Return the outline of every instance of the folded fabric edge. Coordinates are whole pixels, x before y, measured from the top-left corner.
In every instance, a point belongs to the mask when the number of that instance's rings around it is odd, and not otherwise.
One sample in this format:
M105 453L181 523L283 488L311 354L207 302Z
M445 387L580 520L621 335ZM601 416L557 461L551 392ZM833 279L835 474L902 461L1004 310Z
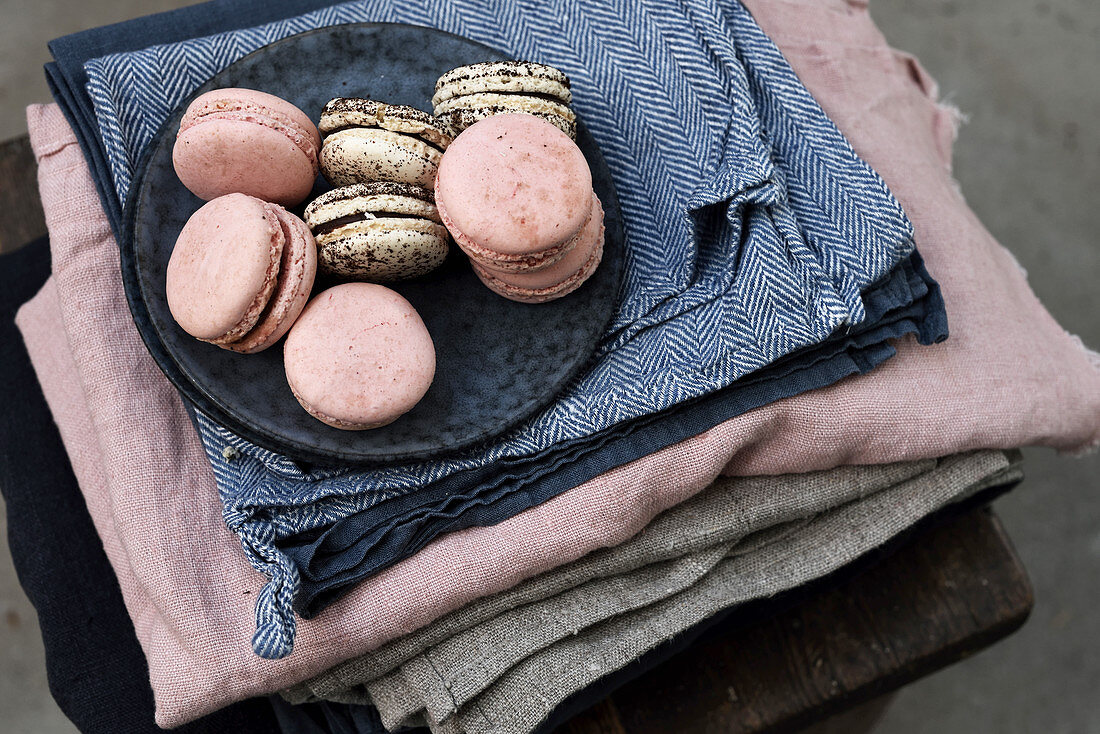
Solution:
M1008 462L1007 466L978 483L973 494L927 515L897 535L826 575L798 587L765 599L726 609L646 653L629 665L600 679L598 693L592 688L579 691L560 703L535 733L550 734L566 722L629 683L648 673L702 639L706 639L738 629L758 618L761 613L776 614L809 598L827 588L841 584L857 575L865 569L887 558L924 531L975 507L987 504L1023 480L1022 458L1017 450L1004 452ZM353 703L363 703L360 698Z
M790 573L792 584L770 590L769 596L824 576L876 549L926 516L970 496L981 488L988 477L1007 469L1008 459L1002 452L992 451L946 457L941 461L930 486L918 489L915 482L905 483L822 514L812 523L858 530L857 538L846 532L837 537L845 537L833 553L822 553L815 540L797 532L783 558L767 560L768 575ZM485 727L487 720L500 725L493 712L507 719L508 714L498 708L503 700L513 698L508 692L515 685L527 690L523 683L530 675L532 682L539 678L543 658L547 653L561 664L565 658L554 648L567 650L587 643L603 649L605 631L612 635L606 642L612 651L613 665L630 660L617 658L616 630L620 625L610 619L574 637L555 644L520 664L473 702L453 713L464 727L474 725L473 731L488 731ZM533 715L547 716L540 693L524 693L518 697L530 706L538 701L539 711L523 709L514 712L524 719L510 722L516 729L500 729L515 733L530 730ZM663 609L670 614L679 603L679 595L638 612L638 617L645 618ZM386 702L377 700L384 723L394 723ZM590 673L582 670L579 679L587 686L595 684ZM759 581L748 585L753 588L773 587L773 581ZM886 520L881 526L867 521L876 514ZM632 617L626 620L626 627L634 627L637 621ZM705 621L711 613L686 627ZM398 711L408 703L398 700ZM557 691L543 690L546 695L555 695ZM689 609L684 618L698 613ZM636 653L632 644L627 657ZM724 607L718 607L712 614L720 613ZM803 558L812 547L814 553Z
M304 702L323 699L353 703L365 703L368 699L357 693L368 682L363 674L382 677L404 663L407 654L391 655L383 656L389 661L374 665L376 653L369 653L360 659L337 665L325 673L290 689L285 689L279 694L291 702ZM943 461L933 461L929 460L912 465L912 470L893 477L890 484L875 487L873 491L867 492L869 486L858 490L855 494L851 493L837 507L861 500L890 488L907 484L913 485L922 480L928 480L934 476L937 469L942 469ZM681 505L666 511L663 515L655 518L647 528L661 522L661 517L669 518L682 517L681 520L671 520L674 524L684 522L692 511L687 505L692 502L697 508L694 513L721 497L723 492L733 491L734 485L724 490L716 482L703 492L717 492L706 499L700 494ZM784 513L772 516L773 511L792 503L797 504L792 497L787 503L776 497L777 506L773 510L761 511L771 524L791 523L798 514ZM427 655L429 649L446 641L449 646L458 635L468 634L464 627L460 627L449 637L426 637L425 644L429 646L415 655ZM811 516L836 509L822 504L828 495L822 494L818 501L805 508ZM555 595L551 595L544 599L536 598L526 604L543 605ZM605 556L614 555L616 551L611 549L597 552ZM982 452L976 452L974 461L982 461ZM390 648L400 649L400 643L391 643ZM594 578L598 582L607 578L601 575ZM484 622L474 621L474 627L480 627ZM767 478L757 477L754 482L766 481ZM806 479L815 474L824 477L824 473L812 473ZM505 592L500 596L505 597L514 592ZM481 604L488 607L489 599ZM1001 452L983 452L993 455ZM889 467L882 467L880 471L886 471ZM837 470L830 470L830 474L836 474ZM445 680L441 682L445 686L449 685ZM867 482L874 481L868 477ZM746 542L740 545L747 547ZM819 494L824 490L818 489ZM741 539L746 540L750 535ZM585 563L583 559L578 563ZM409 637L415 637L415 633Z
M694 496L656 516L633 537L614 547L596 549L574 562L547 571L498 594L490 595L354 660L336 666L285 695L292 696L331 693L334 685L348 687L367 677L387 673L409 659L508 610L542 603L580 584L626 575L650 564L671 560L685 553L702 550L731 539L741 538L762 527L794 522L828 508L835 500L848 501L933 471L938 463L934 459L891 465L843 468L786 477L720 478ZM775 481L791 487L791 491L772 491ZM700 525L698 518L711 518Z
M108 168L103 152L97 145L94 136L95 130L88 127L96 123L80 120L77 115L81 107L74 100L55 62L49 62L44 67L47 83L52 95L65 118L74 132L84 157L90 169L97 172L93 177L97 194L102 208L107 217L116 240L121 241L121 225L122 211L114 193L105 186L110 177L104 175Z

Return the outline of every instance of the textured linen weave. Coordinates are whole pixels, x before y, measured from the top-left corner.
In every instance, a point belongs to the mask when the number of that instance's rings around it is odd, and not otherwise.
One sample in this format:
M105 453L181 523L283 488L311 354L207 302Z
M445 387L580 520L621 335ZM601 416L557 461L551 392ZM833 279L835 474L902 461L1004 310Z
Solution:
M272 579L257 599L254 650L263 657L282 658L293 650L299 569L276 545L280 538L324 527L348 515L460 471L531 454L713 392L795 350L818 343L837 330L864 320L860 291L883 277L913 249L911 224L881 179L857 156L742 5L690 0L677 9L660 2L562 4L506 2L489 10L476 3L432 2L421 6L378 0L343 4L270 25L93 60L85 67L120 201L126 200L136 157L172 109L210 75L250 50L309 28L354 21L402 21L434 26L479 40L518 57L538 59L564 68L575 81L576 106L603 150L619 191L628 241L627 265L621 303L593 365L549 406L498 441L455 458L353 472L338 469L304 470L289 460L245 442L208 420L198 421L225 505L225 517L256 567Z
M698 624L732 606L768 597L813 581L885 543L923 517L994 483L1018 477L1002 453L983 452L946 458L925 473L845 503L843 481L813 497L822 512L807 515L796 496L786 495L783 502L769 504L769 495L758 491L769 479L746 488L745 506L756 500L764 509L786 504L792 519L777 525L753 518L762 527L744 538L730 539L620 578L578 588L573 597L517 610L478 626L404 664L400 670L370 682L366 687L387 728L425 723L437 734L529 734L562 702ZM555 626L543 613L562 611L565 618ZM600 620L598 611L624 610Z
M959 482L960 477L944 470L955 462L931 460L882 465L851 467L796 475L736 479L722 478L696 496L658 516L637 535L623 544L596 552L524 582L507 591L474 602L368 654L339 665L298 687L282 692L295 704L320 699L358 703L370 702L367 689L393 672L441 719L446 702L461 706L528 655L598 622L633 611L672 594L697 580L737 544L739 553L749 552L745 539L770 528L801 528L811 517L905 483L912 494L931 494L932 488ZM999 465L979 453L966 458L978 466ZM722 545L717 557L708 555Z

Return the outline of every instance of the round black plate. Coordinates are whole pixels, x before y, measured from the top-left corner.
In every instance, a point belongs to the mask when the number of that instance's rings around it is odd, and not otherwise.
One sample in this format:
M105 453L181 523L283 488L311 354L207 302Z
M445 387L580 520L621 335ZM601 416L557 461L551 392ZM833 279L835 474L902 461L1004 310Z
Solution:
M179 328L168 311L164 290L166 266L177 235L189 216L203 203L180 184L172 168L171 149L185 105L180 106L147 148L127 204L121 259L127 295L137 328L163 371L191 402L227 428L265 448L310 462L368 463L437 457L502 434L551 400L588 361L614 310L623 270L623 229L610 175L593 138L581 124L577 140L592 169L595 190L605 207L606 231L605 259L593 277L576 292L549 304L521 305L493 294L479 282L463 257L452 257L441 269L418 281L394 285L419 311L436 343L437 371L433 385L418 406L387 427L363 432L340 431L314 420L298 405L285 380L281 343L257 355L239 355L193 339ZM194 94L221 87L247 87L272 93L292 101L316 121L324 104L335 96L361 96L428 109L436 77L457 65L507 58L502 53L466 39L429 28L397 24L357 24L329 27L297 35L258 50L219 73ZM320 178L315 194L328 187Z

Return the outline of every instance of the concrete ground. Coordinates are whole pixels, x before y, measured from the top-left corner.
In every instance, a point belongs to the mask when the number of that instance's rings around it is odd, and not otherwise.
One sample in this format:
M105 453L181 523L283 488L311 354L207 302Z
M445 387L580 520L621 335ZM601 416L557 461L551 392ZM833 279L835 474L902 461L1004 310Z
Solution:
M915 53L939 81L943 95L970 117L957 143L955 171L964 193L982 221L1022 262L1038 295L1062 326L1100 348L1100 124L1100 4L1092 0L874 0L871 11L893 45ZM1100 617L1094 613L1100 593L1100 456L1071 460L1036 450L1026 452L1028 480L996 506L1034 582L1037 600L1033 616L1020 632L980 654L902 690L874 730L892 734L960 734L974 732L1100 732ZM29 102L48 100L40 65L47 60L46 41L64 33L186 3L169 0L83 0L78 5L57 0L0 0L4 23L0 28L0 140L25 132L21 109ZM49 698L34 612L18 588L5 543L0 551L0 728L11 734L49 734L74 731Z

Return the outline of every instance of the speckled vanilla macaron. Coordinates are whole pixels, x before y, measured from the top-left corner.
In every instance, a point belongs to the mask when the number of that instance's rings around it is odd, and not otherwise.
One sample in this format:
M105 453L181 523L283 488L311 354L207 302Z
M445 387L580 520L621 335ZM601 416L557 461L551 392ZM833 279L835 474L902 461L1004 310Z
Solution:
M284 364L287 381L295 397L307 412L328 425L345 430L362 430L376 428L389 424L413 408L427 392L435 375L435 350L431 337L418 313L401 295L381 285L362 283L347 283L325 290L310 301L287 337L284 349Z
M449 235L442 223L431 191L418 185L392 182L373 182L342 187L324 193L307 206L304 217L317 241L321 271L341 277L372 282L390 282L422 276L444 263L449 251Z
M325 178L335 186L382 181L390 181L417 184L431 189L440 159L452 136L432 115L408 106L387 104L373 100L353 98L336 98L327 103L322 112L319 127L324 139L320 155L320 167Z
M477 63L450 70L438 79L432 101L435 115L457 134L479 120L495 114L524 113L539 117L556 126L572 138L576 139L576 117L571 108L572 95L568 76L556 68L539 63L519 61Z

